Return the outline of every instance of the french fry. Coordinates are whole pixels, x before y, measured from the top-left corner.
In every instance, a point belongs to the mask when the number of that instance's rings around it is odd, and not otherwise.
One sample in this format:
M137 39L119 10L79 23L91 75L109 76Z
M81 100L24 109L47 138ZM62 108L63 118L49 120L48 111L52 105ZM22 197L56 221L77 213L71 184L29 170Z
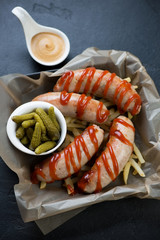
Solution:
M136 169L133 171L133 174L134 176L138 173ZM141 169L141 162L138 161L138 164Z
M42 182L44 181L40 182L40 189L42 189L46 188L46 182Z
M141 164L145 163L145 161L141 153L135 143L133 145L135 154L137 155L138 159L141 163Z
M81 132L76 128L74 128L72 132L73 132L74 137L75 137L81 134Z
M133 116L129 111L128 113L128 117L130 120L134 117Z
M123 175L124 183L127 184L127 182L130 170L131 164L130 159L125 166L123 171Z
M131 82L131 78L129 77L122 79L126 81L128 82Z
M138 164L134 159L131 159L130 161L133 168L136 169L137 173L142 177L145 177L145 175L143 171Z
M131 158L136 159L138 159L137 155L136 155L133 153L132 152Z
M64 180L65 184L64 185L67 189L67 191L69 195L74 194L74 185L72 179L69 177Z

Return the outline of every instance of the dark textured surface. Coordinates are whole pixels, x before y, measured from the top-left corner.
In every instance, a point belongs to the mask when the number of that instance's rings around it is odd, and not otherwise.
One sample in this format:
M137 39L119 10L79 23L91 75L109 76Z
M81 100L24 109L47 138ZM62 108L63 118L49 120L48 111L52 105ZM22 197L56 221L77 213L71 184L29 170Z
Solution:
M160 94L160 53L159 49L160 31L160 1L152 0L97 0L99 1L83 0L79 1L73 0L33 0L22 1L18 0L0 0L0 75L5 75L11 73L19 73L26 74L46 70L50 70L54 68L43 67L32 60L27 51L23 31L19 21L11 12L12 8L19 5L26 9L38 23L49 26L58 28L66 33L70 39L71 47L70 54L63 64L55 67L58 68L74 57L85 49L92 46L102 49L107 49L126 50L139 57L148 72L154 81ZM5 240L10 239L69 239L126 239L160 239L160 201L147 199L143 200L133 198L120 200L113 202L106 202L92 206L44 237L35 223L23 223L14 196L13 185L18 183L18 178L6 165L0 158L0 238Z

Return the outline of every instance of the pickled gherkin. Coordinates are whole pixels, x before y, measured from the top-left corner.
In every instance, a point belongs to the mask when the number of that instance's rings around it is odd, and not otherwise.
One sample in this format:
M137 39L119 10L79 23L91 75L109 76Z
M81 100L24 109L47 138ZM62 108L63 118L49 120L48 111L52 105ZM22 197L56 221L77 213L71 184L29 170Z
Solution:
M13 116L12 119L14 122L19 123L23 122L23 121L32 119L34 117L34 113L33 112L31 113L26 114L15 116Z
M28 129L27 127L26 134L27 136L30 141L31 141L34 129L33 131L33 128L29 127Z
M24 137L25 133L25 131L23 127L21 126L17 129L16 133L16 137L19 139L22 139Z
M22 122L22 127L27 128L32 127L30 126L34 126L36 121L33 119L29 120L26 120Z
M60 130L60 126L56 118L55 112L54 111L54 107L50 107L48 110L48 114L50 118L58 130L59 132Z
M32 137L29 147L30 150L33 150L40 145L41 141L41 128L40 123L37 122L35 125L35 127Z
M26 135L21 139L21 143L24 145L25 145L29 144L29 140L27 136Z
M36 113L34 113L34 117L35 121L40 123L42 132L42 135L45 136L46 134L46 127L45 127L43 122L39 115Z
M52 141L48 141L40 145L35 149L35 153L38 154L40 154L49 150L53 148L56 144L56 142Z
M36 111L36 112L41 118L47 130L49 137L54 140L58 140L60 138L60 134L58 130L55 126L50 118L45 111L41 108L37 108Z

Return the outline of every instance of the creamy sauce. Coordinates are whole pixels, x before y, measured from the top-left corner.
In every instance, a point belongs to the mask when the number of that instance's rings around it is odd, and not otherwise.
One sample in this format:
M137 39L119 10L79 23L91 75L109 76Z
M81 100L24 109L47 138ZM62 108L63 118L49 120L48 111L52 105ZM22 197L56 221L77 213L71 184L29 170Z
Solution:
M31 41L31 49L34 56L38 59L44 62L52 62L57 60L63 55L65 48L65 44L63 39L59 36L53 33L45 32L41 32L43 33L39 33L34 36L33 37Z

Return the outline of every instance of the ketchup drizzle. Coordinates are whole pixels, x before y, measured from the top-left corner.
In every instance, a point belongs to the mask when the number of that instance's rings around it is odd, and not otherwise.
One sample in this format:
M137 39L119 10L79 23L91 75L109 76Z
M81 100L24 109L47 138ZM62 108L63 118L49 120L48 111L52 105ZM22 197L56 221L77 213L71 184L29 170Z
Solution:
M87 93L88 91L92 80L95 72L97 70L93 67L89 67L91 68L87 68L83 70L81 76L78 81L75 87L74 92L77 92L75 93L79 92L81 87L82 83L87 76L87 78L86 83L84 91L84 93Z
M131 114L134 115L138 112L139 109L141 104L141 100L140 96L136 93L132 93L133 91L131 85L131 84L124 80L123 79L117 87L116 86L115 92L113 98L113 102L116 103L119 110L124 109L122 110L127 111L129 106L132 102L133 101L135 101L134 105L131 111ZM86 81L83 92L87 94L90 90L91 83L94 77L96 70L94 67L90 67L83 70L82 71L80 78L79 78L75 87L74 92L80 92L80 89L84 80L86 80ZM63 74L58 83L60 87L65 82L63 89L67 91L68 91L69 87L70 84L74 77L74 71L70 71ZM92 88L91 93L93 93L93 94L97 91L100 86L101 82L106 74L110 72L106 70L104 71L103 71L95 82ZM109 88L113 81L116 74L112 72L108 80L106 79L106 84L103 92L103 96L106 98ZM129 97L123 108L122 106L123 99L126 94L129 91L131 91L131 97Z
M80 118L82 117L87 106L87 105L92 98L89 95L88 98L85 94L81 94L78 100L77 105L77 117ZM109 113L109 111L108 110L104 111L103 110L103 103L101 102L100 102L97 108L97 111L96 116L97 122L102 123L106 121L108 117ZM71 97L73 93L67 93L66 91L62 91L60 95L60 103L63 105L67 105L70 100ZM103 113L101 112L103 111Z
M74 76L74 72L72 71L67 71L67 72L63 74L59 80L59 86L62 86L65 81L65 83L63 89L67 91L68 91L69 87L70 84Z
M61 153L56 153L52 155L49 159L47 159L49 162L49 173L52 180L53 181L49 181L52 182L55 180L60 180L56 173L57 164L59 160L63 153L64 153L65 162L68 175L69 177L71 174L71 165L73 168L74 172L77 172L81 167L82 156L81 151L81 146L88 160L90 160L91 157L88 150L87 145L84 140L83 137L84 132L82 134L78 136L74 139L75 147L76 152L79 164L78 167L75 161L75 157L73 153L73 149L72 148L73 144L69 144ZM90 139L95 148L95 153L98 149L98 140L96 136L97 128L96 130L94 126L89 126L85 131L90 137ZM33 183L38 183L37 176L38 175L45 179L45 175L41 167L37 167L32 174L31 179ZM42 165L43 167L43 162Z
M106 170L108 174L112 180L113 182L114 178L114 175L110 166L108 162L108 160L105 152L103 152L102 155L102 159Z
M135 132L135 130L134 126L131 125L122 119L118 118L116 118L115 120L114 118L114 123L120 123L124 125L125 127L129 127L130 128Z
M110 72L106 70L104 71L103 71L95 83L92 89L92 93L93 93L97 91L104 76L108 73Z
M105 122L107 119L109 115L109 110L106 110L106 111L102 113L103 105L103 104L104 103L100 102L97 109L97 116L96 117L98 122L101 123Z
M111 75L107 82L105 87L104 90L103 96L106 97L108 90L113 80L116 75L115 73L111 73Z
M78 100L77 109L77 117L80 118L81 118L87 105L91 99L91 98L89 95L87 98L85 94L83 94L81 95L80 96Z
M114 173L117 178L119 171L119 167L117 159L113 150L112 146L108 141L107 146L109 151L113 164Z
M67 105L72 95L72 93L67 93L66 91L62 91L60 95L60 103L63 105Z

